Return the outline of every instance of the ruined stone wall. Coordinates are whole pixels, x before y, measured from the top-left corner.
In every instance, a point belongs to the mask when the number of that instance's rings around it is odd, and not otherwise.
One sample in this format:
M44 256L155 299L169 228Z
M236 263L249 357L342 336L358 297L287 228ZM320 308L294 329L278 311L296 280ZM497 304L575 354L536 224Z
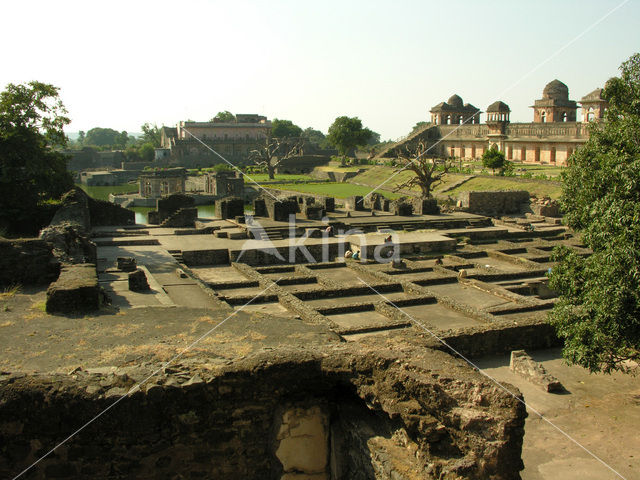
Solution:
M5 287L16 285L46 284L56 279L60 271L60 263L53 255L51 246L41 239L15 239L9 240L0 238L0 287Z
M177 474L185 478L298 479L306 478L347 479L479 478L516 479L523 466L520 458L526 413L523 404L446 354L416 346L338 345L329 351L280 349L276 352L265 352L225 367L196 370L177 365L130 395L36 466L28 478L171 478ZM0 376L0 477L12 478L67 436L128 392L138 379L147 378L147 371L90 374L81 370L67 376Z
M490 192L470 191L460 193L459 200L459 206L465 211L472 213L488 215L497 215L520 212L529 202L529 193L526 191L494 191Z
M110 202L106 201L89 198L88 203L91 226L102 226L131 225L135 224L135 212L114 204Z

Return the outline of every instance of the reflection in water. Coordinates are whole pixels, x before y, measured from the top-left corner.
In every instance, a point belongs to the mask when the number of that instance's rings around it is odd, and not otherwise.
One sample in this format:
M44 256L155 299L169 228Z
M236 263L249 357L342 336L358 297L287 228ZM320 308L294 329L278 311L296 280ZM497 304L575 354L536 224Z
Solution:
M135 211L135 224L146 224L148 221L148 212L156 209L154 207L130 207L129 209ZM213 205L197 205L198 213L198 218L215 218L215 209Z

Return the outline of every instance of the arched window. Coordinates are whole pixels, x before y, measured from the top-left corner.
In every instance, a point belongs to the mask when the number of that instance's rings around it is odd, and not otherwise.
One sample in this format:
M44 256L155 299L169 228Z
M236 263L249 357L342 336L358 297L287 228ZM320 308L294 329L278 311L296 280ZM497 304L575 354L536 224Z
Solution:
M562 120L562 122L567 122L567 113L565 112L564 111L561 118Z
M590 107L587 114L587 121L590 122L594 120L595 120L595 115L594 108L592 107Z
M541 122L544 123L546 122L546 113L547 112L543 111L541 113Z

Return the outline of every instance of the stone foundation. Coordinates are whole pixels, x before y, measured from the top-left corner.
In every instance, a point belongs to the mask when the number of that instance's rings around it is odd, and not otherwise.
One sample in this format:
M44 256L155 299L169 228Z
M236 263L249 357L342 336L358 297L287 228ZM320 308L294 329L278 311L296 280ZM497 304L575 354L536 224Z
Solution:
M51 284L47 290L46 313L71 314L80 314L95 311L99 309L102 301L102 294L98 282L95 264L79 264L64 266L57 281Z

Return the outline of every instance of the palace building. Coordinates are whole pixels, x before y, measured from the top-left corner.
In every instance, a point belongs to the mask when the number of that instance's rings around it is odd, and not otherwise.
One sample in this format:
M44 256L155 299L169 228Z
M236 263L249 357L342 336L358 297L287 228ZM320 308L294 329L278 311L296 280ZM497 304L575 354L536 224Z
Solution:
M480 123L481 111L469 103L464 104L460 96L455 95L431 108L431 122L422 129L385 151L380 156L393 156L395 151L420 141L425 142L430 148L429 153L434 156L468 160L479 159L487 149L495 146L503 152L508 160L519 162L558 165L566 165L568 159L573 152L587 141L589 135L588 121L601 121L608 104L602 97L602 89L597 89L580 99L583 122L578 122L576 116L579 103L570 99L568 86L558 80L553 80L544 87L541 99L533 101L533 121L529 123L510 123L510 107L502 101L493 102L486 110L486 123Z

